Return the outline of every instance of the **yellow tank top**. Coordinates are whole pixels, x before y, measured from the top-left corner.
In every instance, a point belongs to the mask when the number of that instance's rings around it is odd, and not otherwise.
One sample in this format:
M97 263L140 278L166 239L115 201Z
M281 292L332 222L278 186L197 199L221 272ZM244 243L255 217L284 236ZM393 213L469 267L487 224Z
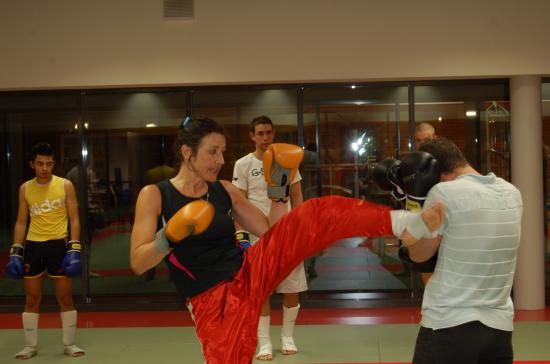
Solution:
M48 184L41 185L34 179L30 180L25 183L25 198L29 208L30 218L30 223L27 235L27 240L36 241L40 242L50 240L66 238L68 234L68 222L66 206L66 199L64 187L64 179L54 175Z

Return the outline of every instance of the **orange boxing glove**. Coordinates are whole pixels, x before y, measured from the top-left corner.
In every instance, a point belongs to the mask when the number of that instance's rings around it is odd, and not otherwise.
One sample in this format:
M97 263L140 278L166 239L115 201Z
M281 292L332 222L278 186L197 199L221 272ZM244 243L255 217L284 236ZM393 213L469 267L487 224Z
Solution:
M213 219L215 210L211 203L203 200L195 200L185 205L172 216L164 228L160 229L156 234L155 239L155 247L161 252L167 252L171 244L176 244L185 238L190 235L197 235L205 231L211 223Z
M296 175L299 166L303 158L304 153L302 148L296 145L281 143L274 143L269 146L263 156L263 161L264 177L266 181L268 197L272 200L285 202L289 199L290 187Z

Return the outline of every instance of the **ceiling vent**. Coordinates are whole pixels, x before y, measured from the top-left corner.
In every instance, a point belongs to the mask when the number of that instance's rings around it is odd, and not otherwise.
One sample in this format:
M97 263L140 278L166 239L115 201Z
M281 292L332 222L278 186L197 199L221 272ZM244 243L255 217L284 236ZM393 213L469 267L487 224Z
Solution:
M164 0L164 18L168 20L185 20L194 18L194 0Z

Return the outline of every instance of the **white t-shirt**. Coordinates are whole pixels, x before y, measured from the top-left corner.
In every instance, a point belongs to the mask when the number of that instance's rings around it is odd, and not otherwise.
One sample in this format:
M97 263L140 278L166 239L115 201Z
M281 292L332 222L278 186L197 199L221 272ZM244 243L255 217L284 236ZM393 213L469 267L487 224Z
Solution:
M246 192L248 200L249 200L263 212L265 216L268 216L271 208L271 201L267 195L267 185L264 178L263 161L257 158L253 152L236 161L234 167L232 183L238 188ZM293 184L301 180L301 176L299 172L297 172L293 182ZM290 201L287 203L289 212L291 208Z
M446 207L446 219L439 231L442 238L435 272L425 287L422 306L422 326L434 329L439 329L456 326L473 321L480 321L485 325L499 330L512 331L514 310L510 295L513 282L520 236L523 205L520 192L511 184L489 172L486 176L464 174L452 181L437 184L430 191L424 206L428 206L437 201L442 201Z

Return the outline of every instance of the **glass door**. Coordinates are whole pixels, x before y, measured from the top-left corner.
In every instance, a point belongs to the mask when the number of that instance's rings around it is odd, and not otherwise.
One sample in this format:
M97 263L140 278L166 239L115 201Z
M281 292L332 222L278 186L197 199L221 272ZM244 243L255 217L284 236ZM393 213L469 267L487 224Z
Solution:
M374 165L381 160L409 151L409 142L408 90L407 86L393 87L372 87L364 88L352 86L345 88L304 89L304 136L306 151L304 166L304 195L306 199L319 196L338 195L362 199L389 205L395 204L387 191L383 191L371 182L371 172ZM413 285L410 273L398 259L397 242L393 237L375 238L366 235L337 242L319 256L310 258L305 264L310 281L310 291L409 291Z

